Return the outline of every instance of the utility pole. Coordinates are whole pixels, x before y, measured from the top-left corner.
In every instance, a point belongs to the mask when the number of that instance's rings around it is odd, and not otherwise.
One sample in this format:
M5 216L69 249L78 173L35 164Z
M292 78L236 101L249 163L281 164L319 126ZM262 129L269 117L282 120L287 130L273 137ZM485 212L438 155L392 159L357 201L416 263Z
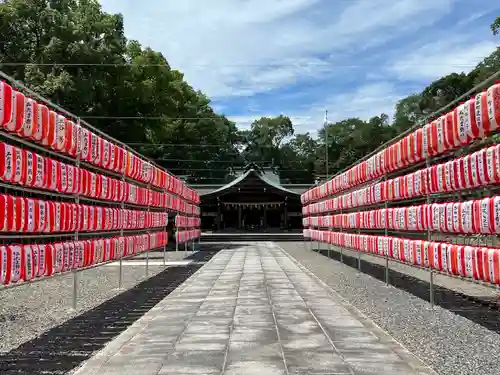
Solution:
M328 110L326 110L325 113L324 123L325 135L325 181L328 181L329 173L329 169L328 150Z

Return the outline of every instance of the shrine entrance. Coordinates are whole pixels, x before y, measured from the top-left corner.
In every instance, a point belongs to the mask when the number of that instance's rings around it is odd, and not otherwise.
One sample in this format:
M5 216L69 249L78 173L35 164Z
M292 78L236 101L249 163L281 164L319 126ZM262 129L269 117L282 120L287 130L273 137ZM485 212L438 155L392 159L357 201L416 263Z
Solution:
M251 230L257 228L264 228L264 208L253 208L251 209L244 209L242 217L242 228L245 230Z
M201 196L201 205L202 215L214 217L210 222L211 228L204 228L205 230L218 231L260 232L267 231L286 231L291 229L300 230L302 225L301 220L294 220L301 215L300 194L282 187L279 183L266 177L265 173L253 165L243 174L228 184L207 194ZM290 221L294 227L290 227Z
M233 203L223 202L221 212L221 219L224 224L223 229L237 229L245 231L260 231L270 229L283 229L285 226L284 217L285 209L285 202L239 203L231 202Z

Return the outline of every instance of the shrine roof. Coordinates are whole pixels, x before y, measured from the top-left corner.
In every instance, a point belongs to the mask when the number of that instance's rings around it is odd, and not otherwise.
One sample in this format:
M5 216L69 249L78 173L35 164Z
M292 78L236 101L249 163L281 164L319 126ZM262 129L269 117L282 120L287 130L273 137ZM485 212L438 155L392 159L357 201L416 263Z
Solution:
M250 168L244 173L227 184L209 192L205 192L199 191L201 196L205 197L220 194L232 188L234 188L241 184L246 180L252 177L256 177L262 181L266 185L272 188L280 191L287 194L292 195L300 195L301 193L286 188L281 185L277 182L270 179L264 174L260 171L253 168Z

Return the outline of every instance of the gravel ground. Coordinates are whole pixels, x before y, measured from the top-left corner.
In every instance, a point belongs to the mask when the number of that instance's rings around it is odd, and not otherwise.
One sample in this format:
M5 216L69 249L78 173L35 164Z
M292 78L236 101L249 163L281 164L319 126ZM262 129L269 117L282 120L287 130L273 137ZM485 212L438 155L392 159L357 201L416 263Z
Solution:
M38 336L49 329L58 325L95 307L146 279L145 265L127 265L124 260L123 273L123 290L118 290L119 267L113 266L103 266L83 271L78 273L78 302L76 311L71 309L72 304L73 276L69 274L38 282L4 290L0 290L0 353L9 351L17 346ZM185 257L184 252L167 252L167 260L179 260ZM152 277L163 270L164 266L149 265L148 277ZM153 252L152 256L158 255Z
M357 308L439 373L443 375L500 375L500 335L496 331L490 330L464 317L438 306L432 311L428 302L405 291L391 286L386 286L385 283L332 259L306 249L299 243L282 243L281 246L292 256Z
M499 294L498 289L491 285L472 282L455 277L450 277L444 274L434 273L434 284L461 293L471 296L488 300L494 300ZM429 280L429 274L428 270L410 266L405 264L393 261L390 261L390 269L416 278L428 282ZM344 249L343 251L344 255L348 255L354 258L360 257L361 260L373 264L378 264L385 268L385 259L364 253L360 253ZM326 245L322 245L323 253L328 250L327 249ZM339 256L334 259L339 260ZM313 248L316 249L316 243Z

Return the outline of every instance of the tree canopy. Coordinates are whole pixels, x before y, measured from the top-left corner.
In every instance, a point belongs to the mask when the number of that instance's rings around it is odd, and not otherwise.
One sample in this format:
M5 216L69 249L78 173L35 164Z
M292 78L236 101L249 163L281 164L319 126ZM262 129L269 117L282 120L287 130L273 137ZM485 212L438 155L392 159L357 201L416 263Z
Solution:
M254 121L248 130L237 129L236 124L214 110L208 97L188 84L180 71L171 68L164 55L125 37L122 15L105 13L97 0L8 0L0 3L0 66L3 71L22 81L35 91L83 118L110 135L132 146L176 174L189 176L189 181L195 183L224 183L230 167L239 167L251 161L266 166L278 167L283 182L308 184L325 175L325 150L328 149L329 175L342 170L396 135L410 128L427 116L471 89L478 83L500 70L500 49L496 50L469 73L452 73L433 82L421 92L410 95L397 103L393 117L383 113L367 120L351 118L329 124L319 131L317 136L297 133L290 118L285 115L270 118L263 117ZM500 16L490 26L494 35L500 33Z
M500 29L500 16L496 18L496 19L491 26L491 29L494 35L497 35L499 33Z

